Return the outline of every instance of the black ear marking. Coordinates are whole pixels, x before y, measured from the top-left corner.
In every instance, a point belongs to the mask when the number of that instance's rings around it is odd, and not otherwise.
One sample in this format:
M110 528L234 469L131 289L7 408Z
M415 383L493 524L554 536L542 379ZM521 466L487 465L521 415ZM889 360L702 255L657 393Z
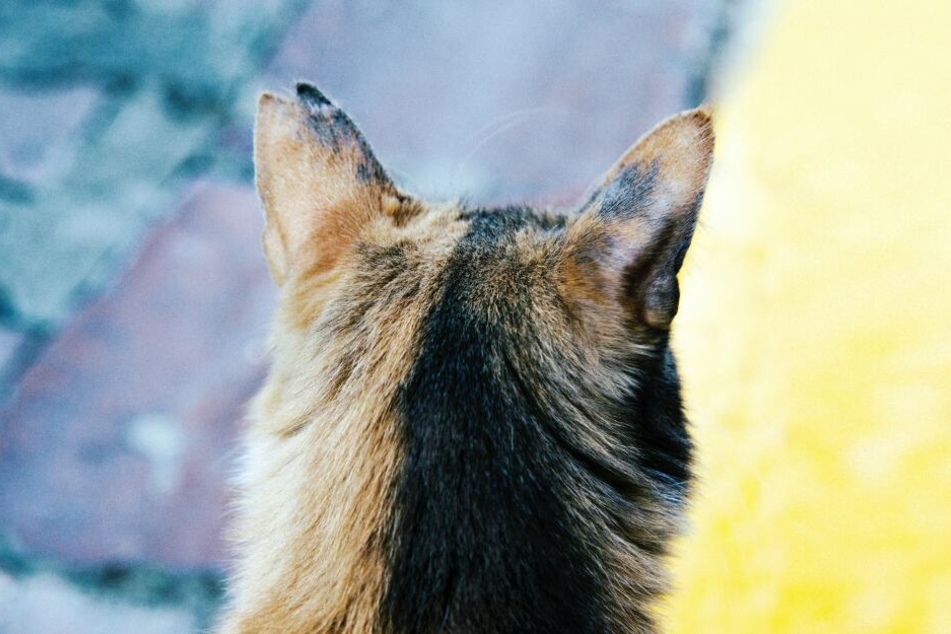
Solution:
M714 139L712 122L708 110L698 109L679 114L660 124L635 144L611 170L583 207L572 237L581 248L574 251L576 257L592 263L635 323L660 331L667 330L678 310L679 296L678 274L693 236L712 160Z
M373 182L374 176L371 168L365 163L360 163L355 170L355 175L358 181L365 184Z
M353 173L356 182L364 185L377 184L387 184L391 182L383 167L376 158L369 145L358 128L349 116L314 85L306 82L298 82L296 86L297 100L307 113L307 124L319 143L334 154L351 153L350 159L354 164Z
M296 93L301 103L313 109L319 109L324 106L333 106L332 102L315 86L306 82L298 82L296 85Z
M654 192L656 181L659 171L659 164L655 159L646 170L640 165L629 165L623 168L617 177L604 188L595 194L595 198L600 197L599 215L607 221L630 219L639 214L645 213L649 208L651 198Z
M307 124L319 143L333 152L339 152L348 145L354 145L365 154L370 154L369 146L365 141L356 126L346 114L313 85L305 83L298 83L296 88L298 101L307 113Z

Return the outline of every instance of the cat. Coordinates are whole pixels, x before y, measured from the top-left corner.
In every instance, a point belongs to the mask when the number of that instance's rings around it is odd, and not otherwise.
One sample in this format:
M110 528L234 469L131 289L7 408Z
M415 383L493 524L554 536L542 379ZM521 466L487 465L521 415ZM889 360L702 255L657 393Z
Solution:
M395 186L350 118L312 84L300 83L294 97L260 96L254 140L256 183L267 219L263 242L267 265L282 294L273 329L270 375L253 404L239 488L238 557L218 633L258 632L351 634L644 633L657 631L653 603L668 587L663 558L671 538L680 532L691 478L691 448L669 336L679 299L677 276L695 228L712 159L714 136L710 113L704 109L685 111L659 124L622 157L576 211L559 213L522 206L487 208L419 200Z

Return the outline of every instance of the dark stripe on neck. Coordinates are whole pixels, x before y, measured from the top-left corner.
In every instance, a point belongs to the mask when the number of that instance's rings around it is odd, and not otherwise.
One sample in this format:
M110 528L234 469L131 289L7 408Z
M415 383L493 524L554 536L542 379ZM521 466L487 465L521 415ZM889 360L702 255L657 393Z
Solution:
M381 611L392 632L406 634L601 633L609 630L605 615L604 581L595 575L598 563L591 544L582 543L581 531L569 516L566 490L571 477L547 431L559 423L544 420L544 411L521 386L508 359L517 343L501 324L472 308L471 298L483 291L474 282L480 268L497 256L496 246L513 235L519 210L504 213L472 212L470 232L460 242L442 277L444 295L424 321L420 354L405 383L399 387L395 400L403 460L393 492L394 513L387 533L388 581ZM497 308L516 320L527 313L526 299L513 292L511 299Z
M687 429L687 423L682 404L680 383L674 356L665 340L657 356L642 363L640 388L632 401L625 410L630 427L633 431L641 468L656 481L671 501L684 502L690 485L692 474L692 442Z

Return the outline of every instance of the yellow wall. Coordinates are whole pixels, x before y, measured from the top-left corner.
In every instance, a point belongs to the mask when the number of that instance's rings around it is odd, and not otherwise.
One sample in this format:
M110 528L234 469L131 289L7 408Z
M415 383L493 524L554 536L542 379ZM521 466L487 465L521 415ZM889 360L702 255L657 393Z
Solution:
M717 162L700 230L683 278L683 303L677 340L702 465L691 534L681 543L674 564L679 588L665 607L673 633L951 632L951 203L951 0L789 0L778 10L738 82L719 106Z

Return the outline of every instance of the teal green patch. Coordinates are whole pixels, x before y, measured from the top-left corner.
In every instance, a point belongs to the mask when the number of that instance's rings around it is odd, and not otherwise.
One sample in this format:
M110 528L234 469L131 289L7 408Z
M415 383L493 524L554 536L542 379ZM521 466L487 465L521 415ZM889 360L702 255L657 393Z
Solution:
M8 322L21 329L55 330L77 305L107 282L150 224L167 213L183 181L211 170L226 177L248 179L252 171L247 153L231 148L224 139L229 131L251 129L252 81L273 53L283 33L309 4L304 0L274 0L252 12L233 3L149 2L81 0L57 3L3 3L0 7L0 82L24 93L57 95L79 86L99 92L100 98L77 132L46 152L56 157L50 170L34 179L0 177L0 216L5 217L0 239L0 293L9 299Z

